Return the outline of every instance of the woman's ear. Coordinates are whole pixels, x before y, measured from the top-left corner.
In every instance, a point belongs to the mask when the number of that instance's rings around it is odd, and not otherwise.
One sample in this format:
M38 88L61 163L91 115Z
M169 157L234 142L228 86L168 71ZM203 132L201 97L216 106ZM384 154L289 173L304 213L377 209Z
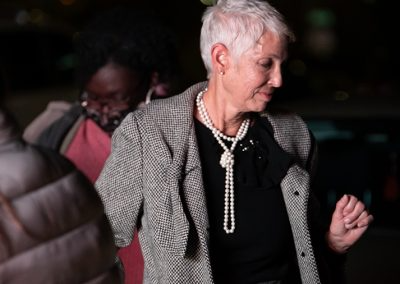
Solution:
M151 81L149 91L149 93L151 89L153 95L154 95L157 97L165 97L169 95L170 89L170 84L167 82L161 82L159 78L159 73L157 72L153 72L151 76Z
M150 82L151 86L149 87L153 87L156 86L159 82L159 73L157 72L152 72L151 77L151 84Z
M218 43L213 46L211 51L212 63L214 68L214 72L216 72L222 75L224 74L229 67L229 55L228 50L224 44Z

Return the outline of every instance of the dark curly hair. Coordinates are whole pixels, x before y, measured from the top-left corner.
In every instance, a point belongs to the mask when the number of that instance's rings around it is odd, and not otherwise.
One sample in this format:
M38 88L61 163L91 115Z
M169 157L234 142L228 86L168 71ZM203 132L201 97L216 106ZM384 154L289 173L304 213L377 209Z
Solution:
M128 7L119 6L110 10L104 11L96 16L75 38L75 45L78 58L77 79L77 83L79 88L83 89L88 81L96 71L108 63L112 62L130 69L139 74L146 84L150 84L151 75L154 71L158 73L160 82L172 82L176 80L180 71L178 67L177 40L174 33L164 24L151 11L139 10L134 10Z

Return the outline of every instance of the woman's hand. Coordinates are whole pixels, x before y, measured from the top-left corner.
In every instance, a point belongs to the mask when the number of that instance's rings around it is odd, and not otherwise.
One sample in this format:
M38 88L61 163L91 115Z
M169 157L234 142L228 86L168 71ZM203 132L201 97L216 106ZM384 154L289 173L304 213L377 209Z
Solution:
M334 210L329 230L326 235L327 242L330 248L337 253L345 253L363 234L373 220L373 216L369 214L365 208L365 205L354 196L350 195L344 195L336 204L335 212Z

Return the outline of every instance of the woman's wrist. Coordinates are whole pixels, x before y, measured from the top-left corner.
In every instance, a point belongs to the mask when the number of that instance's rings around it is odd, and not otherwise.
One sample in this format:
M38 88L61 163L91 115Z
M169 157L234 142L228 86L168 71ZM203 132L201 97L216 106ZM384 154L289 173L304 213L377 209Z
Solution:
M325 236L325 239L329 248L334 252L338 254L343 254L347 253L347 252L350 247L350 246L341 241L340 237L336 236L329 231L328 231Z

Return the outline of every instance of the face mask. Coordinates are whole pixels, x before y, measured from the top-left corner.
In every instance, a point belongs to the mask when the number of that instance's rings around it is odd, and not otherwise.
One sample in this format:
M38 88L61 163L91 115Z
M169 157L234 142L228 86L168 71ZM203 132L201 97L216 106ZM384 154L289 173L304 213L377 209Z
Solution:
M90 99L85 92L81 97L81 105L84 110L84 115L88 118L92 119L98 126L111 135L113 132L120 124L125 117L131 110L128 100L98 100Z
M105 114L92 109L88 109L84 108L84 115L88 118L92 119L97 125L111 136L115 129L120 125L122 121L125 117L131 110L129 109L121 111L115 111L109 114Z

